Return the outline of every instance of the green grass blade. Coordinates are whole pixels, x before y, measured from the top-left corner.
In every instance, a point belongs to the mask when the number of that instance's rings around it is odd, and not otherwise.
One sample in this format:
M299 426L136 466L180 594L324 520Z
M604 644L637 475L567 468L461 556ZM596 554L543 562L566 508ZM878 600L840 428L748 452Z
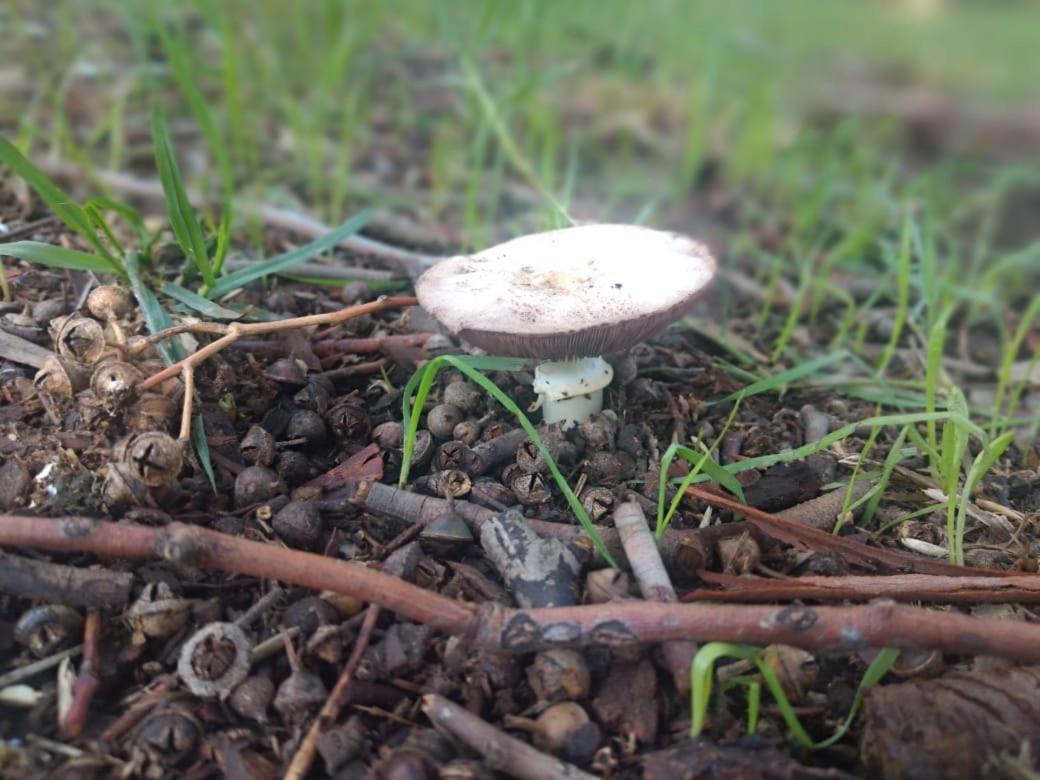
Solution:
M229 154L225 143L209 110L208 104L195 83L191 68L190 60L192 56L182 36L172 36L161 22L155 22L154 28L161 42L176 80L187 101L189 109L199 126L216 161L221 183L222 192L225 199L229 199L233 190L233 173Z
M0 245L0 255L6 255L37 264L51 267L105 273L110 273L114 271L112 264L102 256L35 241L18 241Z
M117 262L98 237L83 209L45 174L37 168L10 142L0 135L0 161L29 184L32 188L66 226L83 237L99 254L118 267Z
M362 229L372 214L367 211L362 211L325 235L304 246L278 256L261 261L223 276L212 286L210 297L219 298L253 281L281 272L306 261L338 245L344 239Z
M915 226L911 216L907 215L904 220L897 260L896 276L897 290L897 306L895 318L892 325L892 332L879 360L876 370L878 375L884 375L890 362L896 351L907 319L910 294L910 279L913 254L912 238L915 231Z
M192 440L201 465L215 494L217 492L215 471L212 463L208 441L205 430L205 424L203 415L201 413L194 416L192 427Z
M849 351L840 349L838 352L818 357L802 364L756 382L721 399L707 402L712 405L730 402L741 396L746 397L783 388L801 379L817 373L825 368L849 357Z
M243 313L222 306L176 283L167 281L161 287L159 291L211 319L226 320L235 320L241 317Z
M156 164L167 207L169 222L179 245L198 270L206 285L212 287L216 281L209 259L201 225L188 199L179 167L174 154L165 119L160 108L156 106L152 114L152 134Z
M126 266L132 292L137 300L148 331L154 334L172 326L169 315L153 292L144 282L140 273L139 258L136 252L132 252L127 255ZM157 348L164 362L169 365L186 357L186 353L180 341L175 338L158 344Z

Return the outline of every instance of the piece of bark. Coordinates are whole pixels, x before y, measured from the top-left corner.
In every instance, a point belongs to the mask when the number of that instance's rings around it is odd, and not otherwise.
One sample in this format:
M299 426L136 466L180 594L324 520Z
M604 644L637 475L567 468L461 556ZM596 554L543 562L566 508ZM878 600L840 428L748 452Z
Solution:
M763 741L746 740L744 744L726 746L718 745L705 737L694 741L685 741L676 746L643 756L643 780L851 780L851 776L839 770L808 767L798 763L785 753L770 747Z
M683 595L682 601L724 601L731 602L867 600L885 598L908 602L926 601L944 603L1040 603L1040 575L1028 574L1000 578L982 577L951 577L915 574L880 576L807 576L784 580L754 578L704 571L701 576L706 582L725 586L726 590L698 589Z
M872 486L864 481L858 481L853 486L851 492L844 486L830 492L775 513L780 517L800 522L810 526L828 531L832 530L846 501L851 505L864 496Z
M817 496L821 487L819 478L806 461L796 461L789 463L780 463L770 468L755 482L743 490L747 504L766 511L773 512L801 504Z
M677 595L666 570L657 545L640 504L626 500L615 509L613 519L629 562L644 599L665 603L677 602ZM675 640L662 643L661 651L674 685L681 696L689 692L689 667L697 651L697 643L687 640Z
M508 510L483 524L480 533L481 544L492 563L502 576L510 593L521 607L571 606L578 603L583 570L588 557L578 545L550 538L541 538L533 531L521 513L515 510Z
M47 359L54 356L53 352L26 339L6 331L0 330L0 358L16 363L30 366L37 369L42 368ZM0 245L0 255L2 255L2 245Z
M597 719L608 732L625 737L633 736L641 745L654 744L658 731L659 711L657 675L649 659L634 661L616 658L591 703L591 708Z
M998 771L1001 760L1027 759L1033 770L1040 751L1040 667L1014 667L976 672L951 673L935 680L916 680L872 689L866 697L860 752L868 776L883 778L943 778L947 780L966 780L985 776L1000 777L1021 776Z
M32 479L26 467L14 459L10 459L0 467L0 510L6 511L15 507L27 492Z
M506 734L464 708L436 694L426 694L422 700L422 709L434 727L440 732L462 743L483 756L489 768L523 780L541 780L551 778L570 778L576 780L595 780L595 776L587 773L570 764L545 754L520 740Z
M133 579L131 573L102 568L77 568L8 554L0 552L0 593L31 599L47 603L56 603L92 609L115 609L123 607L128 603Z

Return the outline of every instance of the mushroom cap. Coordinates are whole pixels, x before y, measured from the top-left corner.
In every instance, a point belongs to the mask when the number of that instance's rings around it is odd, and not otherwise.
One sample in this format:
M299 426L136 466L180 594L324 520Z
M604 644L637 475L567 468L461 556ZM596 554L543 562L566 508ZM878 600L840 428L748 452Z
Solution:
M681 316L712 280L717 266L707 248L683 235L635 226L596 223L520 237L474 254L446 258L418 277L415 291L422 307L452 332L473 345L497 355L558 360L602 355L630 348Z

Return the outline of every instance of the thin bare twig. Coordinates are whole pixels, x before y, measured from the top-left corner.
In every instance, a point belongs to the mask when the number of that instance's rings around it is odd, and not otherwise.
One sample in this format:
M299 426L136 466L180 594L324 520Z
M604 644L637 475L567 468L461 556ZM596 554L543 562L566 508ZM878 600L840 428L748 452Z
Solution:
M96 610L89 610L84 625L83 655L73 689L72 704L61 725L62 731L66 737L74 738L80 735L86 723L90 704L99 685L98 668L100 664L99 651L99 642L101 627L100 613Z
M181 372L185 366L196 366L242 337L268 334L293 329L338 323L363 315L395 308L417 305L417 301L413 296L379 297L376 301L361 304L337 311L267 322L247 323L233 323L210 332L224 332L220 338L201 348L186 358L165 368L140 382L137 390L146 391ZM155 334L152 338L160 340L174 334L175 328Z
M567 778L573 780L591 780L595 777L559 759L546 755L530 745L505 733L464 708L437 694L428 694L422 698L422 710L437 730L465 744L482 755L489 766L493 769L523 780L542 780L546 778Z
M302 780L307 774L312 764L319 736L335 722L346 701L354 674L370 642L380 611L379 605L370 604L350 656L319 714L301 742L293 759L284 776L284 780Z

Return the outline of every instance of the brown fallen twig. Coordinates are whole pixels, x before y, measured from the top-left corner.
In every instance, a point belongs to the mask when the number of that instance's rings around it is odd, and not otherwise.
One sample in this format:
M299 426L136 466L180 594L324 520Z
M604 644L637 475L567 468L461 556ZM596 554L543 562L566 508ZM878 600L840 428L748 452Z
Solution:
M523 780L543 780L547 778L569 778L575 780L594 780L594 775L589 774L566 762L545 754L528 744L505 733L464 708L437 694L426 694L422 700L422 710L436 730L463 743L482 755L490 768Z
M351 338L331 339L315 342L312 347L315 354L322 358L347 354L358 354L376 352L395 347L422 347L433 334L425 332L418 332L405 334L397 334L365 338Z
M613 514L614 522L627 558L644 599L662 603L675 603L678 599L662 559L655 539L650 529L641 505L633 501L627 501L618 505ZM673 640L663 644L661 650L679 695L685 695L689 690L689 667L697 651L697 644L688 640Z
M302 780L309 771L317 748L318 740L321 734L334 724L347 700L355 672L370 642L380 611L379 605L370 604L367 610L360 630L349 657L335 685L297 750L284 776L284 780Z
M83 654L78 673L73 686L72 703L61 725L62 732L66 737L73 738L78 737L82 732L87 720L90 704L99 685L98 669L100 664L99 652L99 642L101 627L101 616L97 610L89 610L84 625Z
M249 336L263 335L293 329L338 323L363 315L400 307L415 306L418 300L411 296L380 297L382 298L337 311L278 320L252 323L221 323L203 322L173 327L147 337L141 341L141 345L156 344L170 337L187 332L217 334L222 336L181 360L148 377L138 384L138 391L146 391L179 374L186 367L194 367L239 339Z
M558 608L510 609L490 602L475 607L427 590L372 569L309 553L229 536L204 528L175 523L160 529L129 523L98 522L84 517L47 518L0 515L0 545L29 546L138 560L162 558L202 568L272 579L317 590L330 590L376 604L412 620L470 640L477 647L493 652L528 653L551 647L597 645L617 646L681 639L768 644L783 643L814 651L885 646L969 655L985 654L1026 662L1040 662L1040 625L923 609L884 602L852 607L752 606L725 604L665 604L634 601Z
M682 601L762 602L788 600L866 600L885 598L906 602L919 601L946 603L1040 603L1040 575L1018 574L999 578L966 576L960 577L914 574L879 576L837 576L831 577L809 576L781 580L729 575L705 571L700 574L706 582L725 586L726 590L697 589L683 595Z
M995 577L1014 576L1009 572L993 569L969 568L862 544L801 523L759 510L714 492L691 486L686 489L687 495L716 507L743 514L748 521L763 533L784 543L806 547L818 551L834 552L852 563L874 569L880 568L896 572L941 575L956 577L985 575Z
M92 609L116 609L126 605L130 596L133 578L129 572L122 572L106 568L80 568L0 553L0 593L31 599L47 603L56 603Z

